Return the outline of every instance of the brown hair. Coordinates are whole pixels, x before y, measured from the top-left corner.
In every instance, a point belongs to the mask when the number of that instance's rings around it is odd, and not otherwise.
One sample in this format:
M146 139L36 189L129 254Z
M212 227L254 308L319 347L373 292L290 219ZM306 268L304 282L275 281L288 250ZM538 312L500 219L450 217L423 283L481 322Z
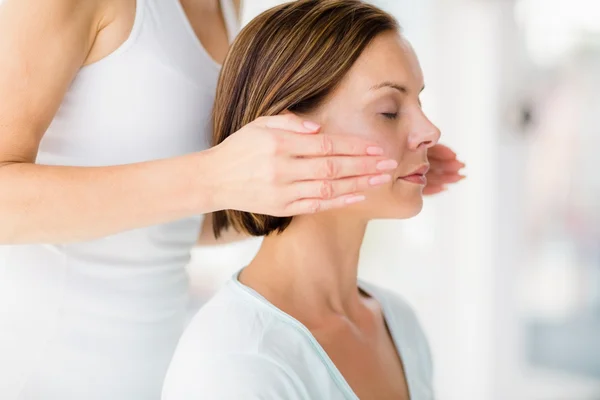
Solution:
M387 31L400 29L392 16L377 8L357 0L298 0L269 9L250 22L240 33L234 42L222 67L213 113L213 146L218 144L245 125L259 117L276 115L285 110L298 113L307 113L315 109L337 86L370 42L379 34ZM214 212L213 219L213 228L216 238L224 230L231 226L235 229L256 236L263 236L275 231L283 231L291 221L291 217L276 217L231 210Z

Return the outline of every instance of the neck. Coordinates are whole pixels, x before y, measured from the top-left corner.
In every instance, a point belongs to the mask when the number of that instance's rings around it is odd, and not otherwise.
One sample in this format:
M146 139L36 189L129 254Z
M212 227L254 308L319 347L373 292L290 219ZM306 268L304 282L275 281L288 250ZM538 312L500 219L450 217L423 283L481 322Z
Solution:
M361 246L368 221L358 221L354 218L342 218L326 213L295 217L289 227L281 234L273 234L265 238L257 256L243 272L241 280L258 291L270 300L279 298L283 303L298 304L304 310L310 310L313 316L324 313L348 315L359 306L360 297L357 288L358 263Z

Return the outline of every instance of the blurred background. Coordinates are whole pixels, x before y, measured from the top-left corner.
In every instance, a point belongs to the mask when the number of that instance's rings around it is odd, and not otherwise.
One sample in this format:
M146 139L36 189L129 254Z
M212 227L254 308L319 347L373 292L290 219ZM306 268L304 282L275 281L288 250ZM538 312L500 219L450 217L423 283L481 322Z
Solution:
M384 221L371 223L361 256L361 277L399 292L415 307L432 345L436 374L436 390L440 400L600 400L600 181L598 164L600 139L600 0L380 0L371 2L396 15L421 59L427 87L422 99L427 112L443 131L442 142L451 146L467 164L467 179L447 192L428 199L421 215L409 221ZM195 250L190 268L199 302L207 298L234 272L250 260L260 243L256 240ZM244 8L245 22L281 0L246 0Z

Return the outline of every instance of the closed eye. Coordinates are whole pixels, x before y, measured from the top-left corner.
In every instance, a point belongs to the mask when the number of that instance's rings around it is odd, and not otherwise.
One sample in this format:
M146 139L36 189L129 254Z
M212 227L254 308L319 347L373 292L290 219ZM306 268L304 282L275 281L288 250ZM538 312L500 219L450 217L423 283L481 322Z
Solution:
M397 118L398 114L399 113L384 113L380 114L382 115L386 118L391 120L395 120Z

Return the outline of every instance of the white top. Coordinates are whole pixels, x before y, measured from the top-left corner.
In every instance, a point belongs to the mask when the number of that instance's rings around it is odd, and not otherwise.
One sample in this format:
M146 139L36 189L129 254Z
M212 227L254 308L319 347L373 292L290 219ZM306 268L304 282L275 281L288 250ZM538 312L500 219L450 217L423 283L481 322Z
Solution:
M165 372L186 321L188 283L185 268L198 235L201 221L199 216L77 244L0 246L0 399L89 400L150 400L159 398ZM220 67L201 46L178 0L137 0L135 21L129 38L111 55L79 71L41 143L37 160L39 164L78 166L103 166L138 162L176 156L205 149L209 146L210 119ZM235 11L230 0L221 0L230 39L238 32Z
M255 291L239 282L236 275L231 281L198 312L182 336L169 369L163 390L163 400L326 400L354 400L358 398L321 346L307 328L294 318L280 310ZM394 342L403 362L410 394L412 400L433 400L432 377L432 364L428 344L416 316L408 305L398 296L384 289L361 282L359 287L379 302Z

